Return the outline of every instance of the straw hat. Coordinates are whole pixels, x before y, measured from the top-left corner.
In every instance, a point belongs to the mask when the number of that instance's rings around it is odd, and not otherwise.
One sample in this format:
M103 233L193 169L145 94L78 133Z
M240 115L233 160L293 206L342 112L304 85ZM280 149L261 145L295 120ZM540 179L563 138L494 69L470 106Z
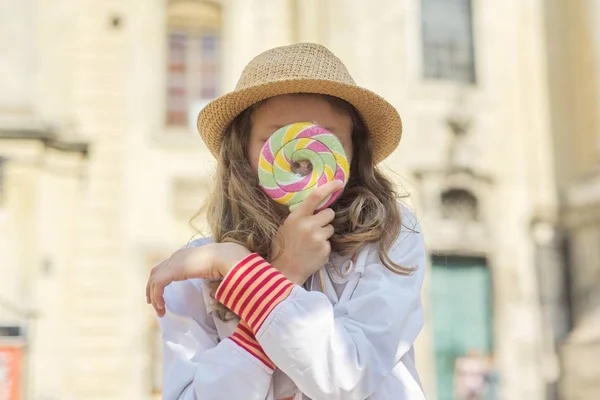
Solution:
M204 107L199 114L197 124L201 136L209 150L216 157L219 151L223 134L236 116L255 103L277 95L303 93L325 94L345 100L356 108L372 139L374 160L377 164L391 154L399 144L402 132L402 124L399 114L393 106L381 97L371 91L357 86L344 65L333 53L323 46L310 43L302 43L288 46L273 48L255 57L244 69L234 91L217 98Z

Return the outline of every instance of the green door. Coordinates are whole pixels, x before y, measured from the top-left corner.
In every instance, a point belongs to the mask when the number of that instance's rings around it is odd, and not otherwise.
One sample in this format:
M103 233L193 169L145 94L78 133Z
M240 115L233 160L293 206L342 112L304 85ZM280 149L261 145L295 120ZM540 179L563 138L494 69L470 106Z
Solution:
M466 355L471 352L482 354L491 354L492 346L492 326L491 283L489 270L484 259L465 257L441 257L433 256L432 261L432 308L434 343L436 361L437 387L438 400L454 400L454 374L455 360Z

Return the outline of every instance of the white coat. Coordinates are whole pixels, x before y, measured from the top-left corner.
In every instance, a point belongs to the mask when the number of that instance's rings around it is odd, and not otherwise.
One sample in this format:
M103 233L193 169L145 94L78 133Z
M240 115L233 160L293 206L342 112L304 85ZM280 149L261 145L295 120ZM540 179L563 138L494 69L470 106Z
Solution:
M208 295L203 281L198 279L172 283L165 290L166 315L160 319L164 348L163 398L167 400L276 400L285 399L340 400L416 400L425 398L415 365L413 344L423 325L420 291L426 267L426 252L422 234L414 214L402 207L403 227L401 233L389 252L390 259L405 267L416 267L415 272L407 276L394 273L383 266L378 255L378 244L364 245L352 262L336 255L331 256L333 263L325 268L326 285L324 294L314 276L307 289L292 284L264 261L260 270L251 270L252 266L238 264L228 275L219 289L217 297L231 308L233 299L240 290L244 292L235 314L253 323L239 324L239 319L223 322L213 314L213 300ZM279 291L269 302L239 278L232 278L235 269L237 274L256 272L253 284ZM209 243L210 239L198 239L187 246L199 246ZM224 297L236 290L227 303Z

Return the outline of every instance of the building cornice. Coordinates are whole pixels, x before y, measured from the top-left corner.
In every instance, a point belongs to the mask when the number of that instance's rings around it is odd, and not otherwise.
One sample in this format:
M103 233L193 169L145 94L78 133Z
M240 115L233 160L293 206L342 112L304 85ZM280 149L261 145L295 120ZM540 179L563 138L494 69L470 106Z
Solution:
M78 141L70 141L57 137L53 132L45 130L29 129L4 129L0 128L0 140L34 140L42 142L46 148L67 152L81 153L82 155L87 156L89 149L89 143Z

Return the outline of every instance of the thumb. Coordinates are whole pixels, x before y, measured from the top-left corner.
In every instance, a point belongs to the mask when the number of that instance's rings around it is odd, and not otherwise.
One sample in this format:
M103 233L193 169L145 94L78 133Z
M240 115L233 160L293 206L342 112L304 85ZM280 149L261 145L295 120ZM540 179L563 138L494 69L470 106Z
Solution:
M334 180L327 183L319 187L309 194L306 199L299 204L292 212L294 214L304 216L308 216L313 215L319 206L321 204L331 195L344 188L344 184L342 181Z

